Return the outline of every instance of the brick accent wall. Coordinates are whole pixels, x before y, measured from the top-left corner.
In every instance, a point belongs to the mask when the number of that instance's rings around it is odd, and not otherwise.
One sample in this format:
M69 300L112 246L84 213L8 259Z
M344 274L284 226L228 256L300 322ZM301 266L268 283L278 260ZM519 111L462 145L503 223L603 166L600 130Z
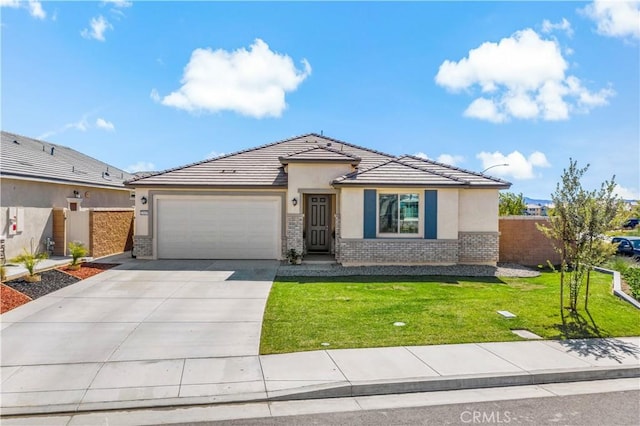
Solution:
M499 233L495 232L459 232L458 245L459 243L459 263L464 264L494 264L498 261L499 255Z
M153 257L153 241L151 236L147 236L133 235L133 254L137 257Z
M304 214L287 214L286 222L287 234L287 251L291 249L295 249L298 253L302 253L304 248L303 234L304 224Z
M505 216L499 218L500 243L499 252L499 258L500 262L516 263L528 266L546 265L548 260L555 265L560 264L560 256L554 249L551 241L547 238L537 229L536 224L546 224L550 220L546 217L540 216Z
M66 256L65 250L67 242L66 239L66 222L65 212L63 208L54 208L52 214L53 217L52 222L52 237L55 243L53 253L56 256Z
M454 240L397 239L338 239L337 261L345 265L370 265L374 264L381 265L402 264L406 265L415 264L455 264L458 260L458 242Z
M133 225L134 211L130 209L122 210L91 210L89 215L90 239L90 252L93 257L101 257L124 252L133 249Z

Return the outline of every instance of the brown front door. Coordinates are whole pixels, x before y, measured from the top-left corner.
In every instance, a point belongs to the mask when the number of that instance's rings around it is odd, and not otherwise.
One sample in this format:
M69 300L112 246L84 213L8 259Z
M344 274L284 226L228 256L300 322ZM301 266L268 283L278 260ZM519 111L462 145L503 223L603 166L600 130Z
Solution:
M307 207L306 211L307 221L306 227L307 241L307 251L328 252L330 247L330 195L309 195L307 199Z

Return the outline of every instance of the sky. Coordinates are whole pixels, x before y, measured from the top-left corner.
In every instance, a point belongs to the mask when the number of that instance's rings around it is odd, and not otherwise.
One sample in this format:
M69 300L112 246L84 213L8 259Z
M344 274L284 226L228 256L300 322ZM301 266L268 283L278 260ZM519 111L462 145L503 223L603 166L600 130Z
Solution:
M534 198L549 199L571 157L581 166L590 165L582 184L592 190L615 175L618 194L626 199L640 199L640 2L373 2L151 2L133 1L69 2L0 0L1 42L1 130L64 145L128 171L163 170L308 133L320 133L333 138L396 155L418 155L469 170L486 173L513 182L510 191Z

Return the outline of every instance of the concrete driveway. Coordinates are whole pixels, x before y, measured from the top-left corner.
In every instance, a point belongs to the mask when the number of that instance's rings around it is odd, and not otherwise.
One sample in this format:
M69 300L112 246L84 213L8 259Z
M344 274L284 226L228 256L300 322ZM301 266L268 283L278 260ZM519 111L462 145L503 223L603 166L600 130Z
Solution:
M3 408L21 406L21 401L49 399L51 404L66 403L77 404L85 395L86 388L92 385L104 395L95 395L98 400L110 400L105 390L132 386L132 378L144 374L148 379L137 380L146 387L153 383L153 378L173 374L182 375L185 359L258 356L262 319L267 298L278 267L277 261L137 261L132 261L31 302L1 316L1 364ZM165 383L160 379L154 392L170 392L161 385Z

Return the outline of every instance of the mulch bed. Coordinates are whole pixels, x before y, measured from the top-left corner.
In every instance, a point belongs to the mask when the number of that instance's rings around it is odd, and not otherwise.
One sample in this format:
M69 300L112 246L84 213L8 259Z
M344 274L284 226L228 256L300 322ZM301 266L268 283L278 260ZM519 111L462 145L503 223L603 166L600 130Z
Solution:
M119 265L117 264L89 263L84 263L79 270L74 271L68 270L68 267L63 267L46 271L39 273L42 281L34 283L27 282L23 279L17 279L5 282L1 287L1 309L0 314L6 312L32 300L75 283L83 279L93 276Z

